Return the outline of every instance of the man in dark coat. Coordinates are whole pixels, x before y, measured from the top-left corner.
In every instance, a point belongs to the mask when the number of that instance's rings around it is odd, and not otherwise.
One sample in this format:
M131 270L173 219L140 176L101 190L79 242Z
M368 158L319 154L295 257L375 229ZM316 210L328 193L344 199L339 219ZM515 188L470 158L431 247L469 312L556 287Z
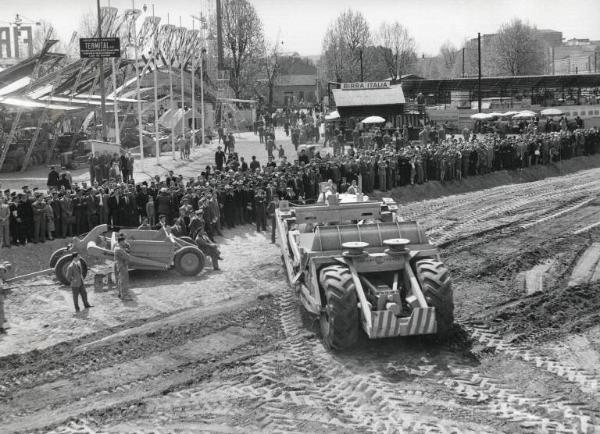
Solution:
M217 146L217 150L215 153L215 164L217 168L217 170L222 171L225 161L226 158L225 153L222 149L221 146Z
M57 171L56 173L55 166L51 166L50 169L47 180L47 185L49 189L54 187L55 188L59 187L60 186L59 181L59 175Z
M265 192L260 188L256 193L254 198L254 202L255 220L257 228L257 232L266 231L266 227L267 211L268 205Z

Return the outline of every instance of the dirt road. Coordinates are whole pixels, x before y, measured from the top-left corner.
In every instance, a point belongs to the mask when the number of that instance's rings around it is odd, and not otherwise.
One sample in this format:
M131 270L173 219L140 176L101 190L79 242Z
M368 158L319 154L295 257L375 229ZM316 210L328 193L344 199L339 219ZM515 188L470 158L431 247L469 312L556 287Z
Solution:
M93 294L98 300L85 321L68 317L66 294L48 282L10 295L11 316L28 318L0 342L0 423L5 431L104 432L453 432L600 432L600 348L598 258L596 243L600 243L600 170L589 170L566 176L403 205L400 214L420 221L441 249L442 257L451 269L454 282L457 324L448 343L421 338L363 341L356 351L337 355L325 351L319 340L318 322L303 313L292 290L287 287L276 247L248 227L225 235L223 273L204 272L196 281L180 280L174 275L139 275L134 288L138 307L120 306L110 294ZM43 322L38 312L48 309Z

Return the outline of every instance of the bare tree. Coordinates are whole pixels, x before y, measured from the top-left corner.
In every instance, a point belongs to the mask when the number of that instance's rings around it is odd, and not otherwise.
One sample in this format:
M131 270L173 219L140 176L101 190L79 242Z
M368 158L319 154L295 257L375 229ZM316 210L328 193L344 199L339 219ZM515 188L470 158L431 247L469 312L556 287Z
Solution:
M453 69L459 56L460 52L450 41L446 41L440 48L440 52L439 54L440 60L440 64L442 68L443 73L446 78L450 78L453 74Z
M389 73L392 77L400 77L410 66L416 60L415 41L410 35L408 31L403 25L397 22L391 23L383 22L376 33L376 41L383 49L382 54Z
M273 98L274 88L281 70L281 65L279 64L280 56L280 48L282 43L278 37L276 41L270 45L265 55L264 60L265 75L266 75L268 90L268 107L271 111L273 104Z
M231 60L230 79L230 85L238 99L244 91L251 91L255 79L253 71L257 69L249 64L259 62L264 53L264 43L262 23L253 5L247 0L224 0L222 7L223 32L225 53Z
M324 58L324 63L327 69L327 74L330 79L350 81L362 80L364 76L365 65L364 58L365 49L371 44L371 35L368 23L361 13L348 9L337 17L335 21L330 24L323 40L323 45L322 54Z
M515 76L519 75L540 74L544 72L544 50L541 44L535 37L535 29L531 26L519 19L515 19L501 26L498 32L494 37L491 44L494 73L500 75L510 75Z
M43 48L46 41L57 38L57 35L51 23L45 20L41 20L39 26L34 27L33 40L33 53L38 54Z

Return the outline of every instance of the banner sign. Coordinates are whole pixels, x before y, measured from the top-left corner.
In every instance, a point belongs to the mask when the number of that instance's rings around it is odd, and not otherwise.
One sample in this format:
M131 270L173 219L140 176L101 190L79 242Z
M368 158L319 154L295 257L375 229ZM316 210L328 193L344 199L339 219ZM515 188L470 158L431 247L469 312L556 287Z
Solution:
M80 46L80 58L107 58L120 57L120 39L117 37L109 37L105 38L79 38Z
M363 90L382 89L386 89L391 88L391 83L388 81L382 81L378 82L363 82L345 83L341 83L341 90Z

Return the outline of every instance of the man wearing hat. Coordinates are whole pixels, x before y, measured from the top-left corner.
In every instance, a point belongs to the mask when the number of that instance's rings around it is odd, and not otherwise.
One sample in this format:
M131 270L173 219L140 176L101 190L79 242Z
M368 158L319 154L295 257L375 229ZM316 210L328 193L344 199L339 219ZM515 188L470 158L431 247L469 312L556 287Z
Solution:
M0 245L2 248L9 247L11 244L9 228L11 211L9 206L6 202L4 197L0 195ZM0 325L1 328L1 322Z
M203 213L202 208L201 208L195 212L190 222L190 235L200 250L207 256L211 257L212 264L214 270L219 270L218 260L222 260L219 249L218 249L217 245L210 240L204 228L205 223L202 217Z
M119 298L124 299L128 299L129 297L127 293L129 282L128 268L129 260L129 254L127 250L127 245L125 241L125 234L119 234L117 238L118 242L114 249L114 262L115 274Z
M85 287L84 280L83 269L77 252L72 254L72 260L66 271L66 277L70 282L75 310L76 312L80 311L78 300L80 294L85 308L94 307L89 304Z
M48 189L59 186L59 175L57 171L56 173L55 166L51 166L50 168L50 172L48 173L47 184Z
M269 204L267 210L268 214L270 214L271 222L271 243L274 244L276 239L276 215L275 211L279 206L279 194L275 193L272 200Z

